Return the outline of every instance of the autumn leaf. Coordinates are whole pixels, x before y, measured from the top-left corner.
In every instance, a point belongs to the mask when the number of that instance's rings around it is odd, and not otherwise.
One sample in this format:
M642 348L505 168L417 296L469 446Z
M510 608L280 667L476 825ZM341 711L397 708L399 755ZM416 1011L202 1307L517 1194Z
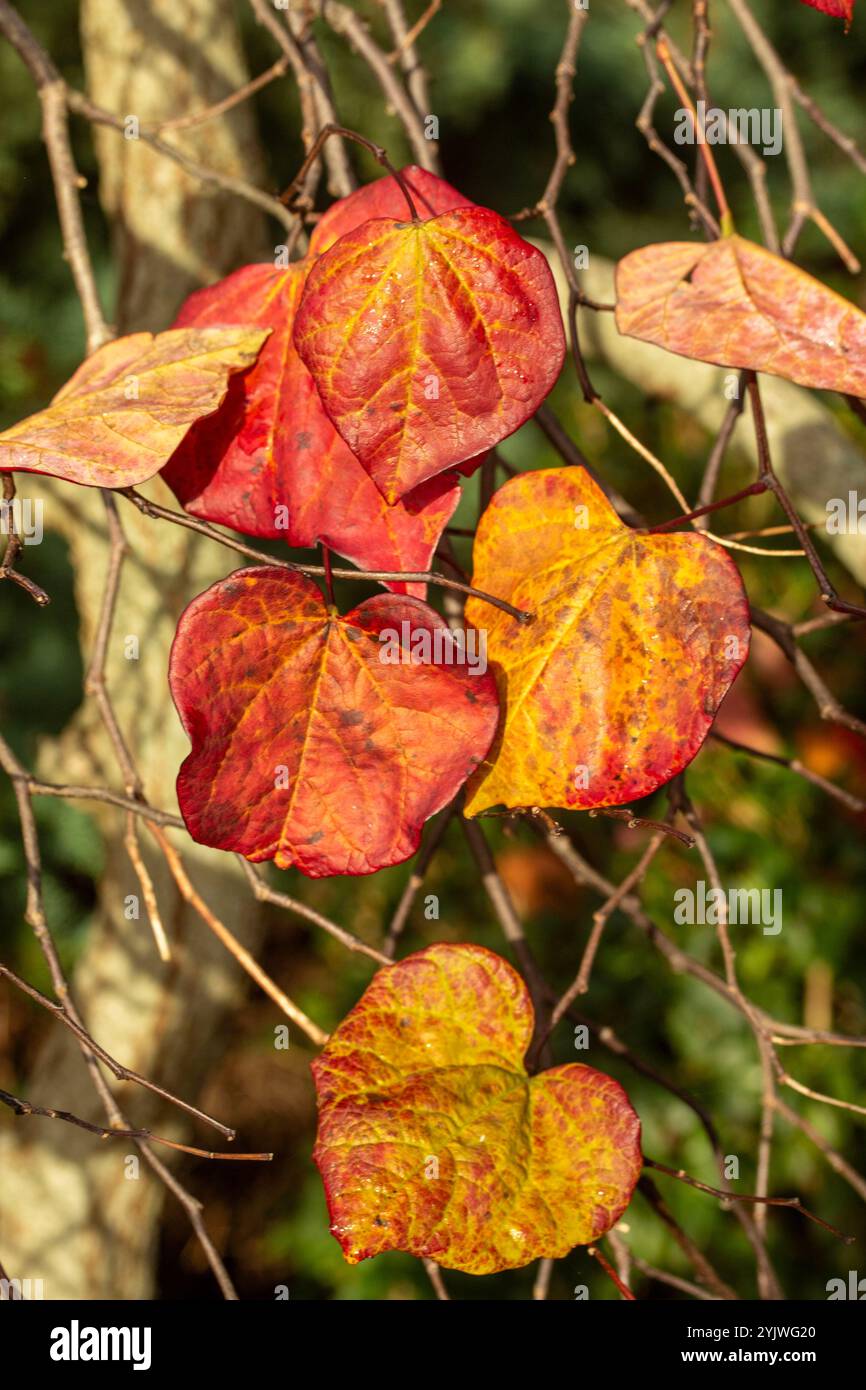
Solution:
M861 396L866 395L866 313L786 260L734 234L706 244L666 243L643 247L620 260L616 273L616 321L619 332L657 345L684 356L724 366L769 372L801 385Z
M310 236L309 253L311 257L320 255L344 235L373 218L405 219L409 215L407 200L397 180L390 174L362 187L331 205L316 224ZM419 215L425 217L450 211L457 208L477 206L444 179L417 166L411 164L400 171L401 178L408 187Z
M358 1004L342 1022L312 1066L320 1111L314 1158L323 1178L334 1233L349 1264L392 1249L430 1258L445 1267L479 1275L519 1267L539 1257L558 1258L608 1232L626 1208L641 1170L640 1122L618 1082L581 1063L559 1066L529 1078L522 1062L533 1032L533 1007L523 981L504 959L477 945L436 944L378 972Z
M473 584L535 614L527 626L471 598L466 607L467 621L487 631L487 655L497 679L504 716L494 748L467 785L466 815L473 816L494 805L584 808L619 804L649 794L684 768L700 748L722 699L747 656L750 636L748 605L737 569L720 546L696 533L647 534L626 528L585 470L577 467L531 472L513 478L495 494L480 523L475 542Z
M344 617L328 606L313 581L285 569L267 566L239 570L199 595L182 614L171 652L170 681L173 698L193 747L178 776L178 801L190 834L198 842L239 853L254 861L273 859L280 868L294 865L310 876L369 873L408 858L418 847L422 824L455 795L465 778L489 748L499 716L495 682L480 667L467 643L462 655L442 618L418 599L388 594L372 596Z
M282 539L290 546L309 547L320 541L366 570L427 571L438 541L460 498L459 482L452 471L432 479L389 508L369 476L334 429L322 407L313 380L292 344L292 327L308 264L300 261L282 269L269 264L253 264L190 296L181 310L176 326L199 328L216 324L248 324L272 330L253 369L234 379L221 409L192 427L162 472L165 479L187 512L250 535ZM394 586L424 596L424 584Z
M493 211L473 206L416 222L377 218L346 234L316 261L307 279L295 324L295 345L313 377L328 416L390 504L421 482L492 447L524 423L552 388L563 362L565 343L555 286L545 258Z
M846 22L846 33L850 26L853 16L854 0L802 0L802 2L830 16L844 18Z
M45 410L27 418L0 435L0 469L50 474L83 485L118 488L139 484L159 472L193 422L216 410L226 395L230 375L252 365L268 333L248 326L242 328L176 329L155 335L144 331L109 342L88 357Z

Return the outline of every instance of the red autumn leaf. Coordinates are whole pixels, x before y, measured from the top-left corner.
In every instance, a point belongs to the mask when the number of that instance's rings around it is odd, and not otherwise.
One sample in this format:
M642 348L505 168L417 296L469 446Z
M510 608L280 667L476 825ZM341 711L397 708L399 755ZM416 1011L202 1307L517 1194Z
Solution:
M246 266L215 285L191 294L178 315L177 326L252 323L273 330L253 369L234 380L221 410L192 427L162 473L187 512L254 536L283 539L291 546L309 547L321 541L362 568L377 570L427 570L440 535L460 499L459 483L452 472L428 481L390 509L369 477L332 426L321 405L313 380L293 347L292 326L306 271L306 261L281 269L263 263ZM424 584L408 586L423 597Z
M802 0L802 2L830 16L844 18L846 22L846 32L850 25L853 15L854 0Z
M374 219L346 234L317 260L309 273L295 322L295 345L313 376L328 416L391 504L422 481L497 444L526 421L555 383L566 349L556 290L546 259L492 210L471 206L421 221Z
M367 221L376 218L405 219L409 214L407 201L397 180L391 175L386 175L334 203L322 216L314 228L310 238L309 253L311 257L321 255L341 237ZM427 217L463 207L477 206L443 179L415 165L408 165L399 172L408 186L420 217Z
M597 1240L621 1218L641 1172L640 1122L620 1085L610 1077L581 1063L558 1066L529 1078L522 1062L533 1032L533 1007L522 979L503 958L477 945L436 944L378 972L358 1004L342 1022L312 1065L318 1100L319 1124L314 1156L324 1182L333 1232L350 1264L389 1250L402 1250L475 1275L519 1267L539 1257L562 1258L576 1245Z
M627 528L584 468L570 467L518 474L497 491L479 523L474 546L473 584L535 615L524 627L503 611L469 598L466 619L487 632L487 655L501 691L502 721L494 747L468 783L465 810L472 817L494 805L582 808L616 805L650 794L684 768L696 754L711 727L716 710L748 654L750 630L747 600L737 569L723 549L705 536L692 533L647 534Z
M725 366L769 372L804 386L866 396L866 313L783 258L735 234L706 244L666 243L643 247L620 260L616 273L616 323L620 332L692 358Z
M366 600L346 616L337 614L310 580L280 567L257 567L237 571L196 597L181 616L170 657L171 693L193 747L178 776L178 800L189 832L198 842L239 853L256 862L272 858L280 868L294 865L310 876L369 873L407 858L417 849L423 823L450 800L491 743L499 714L493 676L473 673L469 660L460 665L449 627L429 606L411 597L382 594ZM405 649L397 652L390 631L406 638Z
M239 328L177 329L154 335L145 331L110 341L87 358L56 396L48 408L16 424L0 435L0 469L49 474L84 485L118 489L140 483L157 474L194 421L216 410L226 395L230 375L252 365L268 333L246 324Z

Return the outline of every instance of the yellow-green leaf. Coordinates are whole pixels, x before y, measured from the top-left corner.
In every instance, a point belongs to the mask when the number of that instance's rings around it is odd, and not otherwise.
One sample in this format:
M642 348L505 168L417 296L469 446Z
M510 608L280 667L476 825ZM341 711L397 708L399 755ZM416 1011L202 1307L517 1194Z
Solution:
M480 1274L521 1266L541 1256L562 1257L574 1246L596 1240L614 1225L627 1205L641 1169L640 1122L618 1082L589 1066L569 1063L529 1078L522 1062L533 1032L533 1008L523 980L504 959L477 945L436 944L379 973L312 1065L319 1105L319 1128L314 1157L323 1177L334 1233L350 1264L391 1249L431 1258L445 1267Z

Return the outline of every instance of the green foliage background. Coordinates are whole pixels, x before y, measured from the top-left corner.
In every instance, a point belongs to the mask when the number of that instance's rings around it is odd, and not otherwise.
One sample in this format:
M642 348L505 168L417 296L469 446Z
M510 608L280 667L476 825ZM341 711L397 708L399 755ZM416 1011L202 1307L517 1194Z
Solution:
M835 1028L866 1034L864 824L802 780L709 743L687 774L690 793L703 813L726 884L783 889L784 929L776 938L749 927L734 929L741 980L752 998L784 1020L803 1021L806 980L822 969L832 981ZM272 1007L253 997L233 1022L226 1063L208 1084L207 1103L236 1122L252 1148L274 1148L279 1158L266 1172L241 1165L185 1164L189 1184L202 1198L242 1296L272 1298L275 1284L288 1284L292 1298L428 1298L431 1292L420 1264L396 1254L350 1269L330 1235L321 1188L310 1158L314 1121L305 1042L274 1056ZM552 161L552 82L565 24L565 6L550 0L448 0L423 39L448 178L474 199L508 214L538 198ZM80 312L63 259L32 84L16 56L0 46L4 116L0 134L0 424L41 407L79 362L84 348ZM740 1017L711 992L669 968L622 916L610 922L586 1002L587 1017L611 1024L633 1052L706 1105L720 1128L724 1151L741 1157L740 1191L753 1189L761 1074L752 1038ZM612 259L645 242L690 235L678 186L633 126L646 88L634 14L612 0L595 0L581 50L571 122L577 158L561 201L566 239ZM42 612L11 584L0 590L0 725L24 761L32 765L39 736L59 731L83 697L70 568L62 544L50 537L25 553L27 571L54 596ZM822 1299L827 1279L862 1265L863 1205L805 1138L779 1121L771 1190L792 1194L861 1241L851 1250L791 1212L770 1211L771 1251L789 1296ZM754 4L792 70L837 123L863 142L866 14L857 15L852 32L792 0ZM102 865L100 840L86 813L66 802L36 803L46 867L46 906L67 966L84 942ZM866 789L866 757L858 740L821 723L813 703L784 667L764 656L742 678L753 720L780 728L785 746L861 795ZM276 914L265 963L324 1027L336 1026L370 979L369 963ZM597 1046L575 1054L569 1024L555 1036L556 1060L588 1060L622 1079L642 1117L648 1154L714 1182L713 1160L695 1116L674 1097ZM452 827L428 877L442 914L432 923L416 908L405 949L439 938L505 949L457 828ZM593 375L609 402L667 462L688 496L695 496L710 441L690 419L598 369ZM672 514L655 478L581 402L567 370L553 400L563 420L600 471L654 521ZM563 988L574 975L597 898L556 885L531 903L525 926L547 977ZM272 877L375 943L409 873L403 866L366 879L308 883L296 872ZM698 1244L744 1297L754 1292L753 1259L740 1227L714 1200L661 1178L667 1200ZM40 955L21 921L24 870L12 793L0 783L0 928L4 958L46 988ZM854 250L866 258L866 182L818 132L802 121L817 200ZM772 105L764 79L720 0L714 0L709 92L718 106ZM673 893L702 876L696 856L671 845L662 851L645 885L646 908L665 930L702 961L721 968L712 929L673 925ZM386 145L395 161L409 159L398 129L354 57L324 36L343 120ZM748 589L762 605L790 618L815 614L814 583L804 563L739 559ZM808 652L851 712L865 716L863 629L852 628L810 637ZM821 1047L784 1050L791 1072L809 1086L862 1104L866 1059L861 1051ZM273 187L286 186L300 159L297 106L288 80L256 98ZM164 1297L217 1296L180 1215L168 1207L161 1241L161 1290ZM19 6L73 85L83 86L75 0ZM614 881L626 874L645 839L608 821L564 817L587 857ZM76 157L90 181L83 198L100 280L110 302L114 284L88 129L74 121ZM25 1078L45 1022L17 1009L0 1015L8 1045L0 1056L0 1084L12 1089ZM637 1196L628 1213L629 1241L645 1260L688 1277L688 1264L647 1205ZM866 1160L862 1120L786 1093L785 1097L860 1169ZM817 230L808 227L798 248L801 264L864 306L866 281L850 280ZM594 1299L617 1294L580 1249L557 1265L551 1296L571 1299L575 1285L588 1284ZM529 1297L534 1270L494 1278L446 1277L454 1297ZM720 165L740 231L759 234L740 164L722 148ZM560 462L530 424L503 446L503 455L522 469ZM495 850L506 867L536 846L530 830L487 822ZM767 498L724 513L726 531L779 522ZM272 47L240 7L252 72L273 61ZM782 156L770 164L769 184L778 218L784 223L789 195ZM733 448L723 474L729 492L750 481L746 461ZM473 525L478 501L470 483L456 523ZM685 41L690 5L677 3L670 28ZM656 125L669 136L674 102L660 101ZM636 1291L659 1298L676 1295L635 1275ZM830 557L831 574L845 592L851 583ZM664 813L662 794L643 813ZM363 178L377 172L361 155Z

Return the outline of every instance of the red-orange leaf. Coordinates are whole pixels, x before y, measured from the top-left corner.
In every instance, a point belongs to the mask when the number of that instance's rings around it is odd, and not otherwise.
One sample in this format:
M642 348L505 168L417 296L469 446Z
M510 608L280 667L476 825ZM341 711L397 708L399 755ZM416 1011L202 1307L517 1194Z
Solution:
M81 484L111 488L131 487L158 473L193 422L217 409L226 394L230 374L251 366L268 333L264 330L247 327L171 330L157 335L141 332L109 342L88 357L45 410L22 421L0 435L0 469L51 474Z
M417 222L375 219L348 233L319 258L310 271L296 319L294 342L314 378L327 414L390 503L422 481L493 446L519 427L535 410L556 381L566 348L555 286L546 259L492 210L471 206Z
M350 1264L394 1248L435 1260L445 1267L480 1274L521 1266L538 1257L562 1257L574 1246L596 1240L617 1222L629 1201L642 1166L639 1120L617 1081L580 1063L560 1066L529 1078L522 1062L533 1031L533 1008L524 982L502 958L479 946L438 944L380 971L312 1065L320 1113L314 1158L323 1177L334 1233Z
M448 627L432 609L415 598L386 594L367 599L346 616L327 607L318 588L308 579L281 568L259 567L237 571L193 600L180 619L171 655L170 680L173 697L193 747L178 777L178 800L189 831L198 842L241 853L252 861L273 859L280 868L295 865L310 876L368 873L403 860L417 849L423 822L450 800L490 745L498 719L495 681L468 662L460 663Z
M298 262L282 270L266 264L247 265L214 286L195 292L184 304L176 325L248 324L272 329L253 369L233 381L222 409L192 427L164 470L165 479L188 512L251 535L282 539L292 546L309 547L321 541L362 568L377 570L427 570L440 535L460 499L459 480L450 472L422 485L389 508L370 478L333 427L321 405L313 380L293 347L292 328L308 262ZM410 590L423 597L424 585L416 584Z
M853 16L854 0L803 0L803 2L831 16L844 18L846 22L846 33L850 26Z
M473 584L535 614L527 627L471 598L466 607L467 621L487 630L487 655L496 673L504 715L495 745L467 787L466 814L475 815L493 805L584 808L619 804L649 794L684 768L699 750L724 695L747 656L750 634L748 605L737 569L719 545L696 533L643 534L626 528L585 470L575 467L531 472L513 478L495 494L480 523L475 540Z
M804 386L866 396L866 315L848 301L789 262L736 234L706 244L668 243L647 246L627 255L618 265L616 321L619 331L685 356L725 366L769 372Z
M370 219L379 218L406 219L409 215L407 201L396 179L389 174L333 203L316 224L310 237L309 252L311 256L321 255L341 237ZM419 216L427 217L456 209L475 205L445 180L415 165L403 167L400 173L412 196Z

